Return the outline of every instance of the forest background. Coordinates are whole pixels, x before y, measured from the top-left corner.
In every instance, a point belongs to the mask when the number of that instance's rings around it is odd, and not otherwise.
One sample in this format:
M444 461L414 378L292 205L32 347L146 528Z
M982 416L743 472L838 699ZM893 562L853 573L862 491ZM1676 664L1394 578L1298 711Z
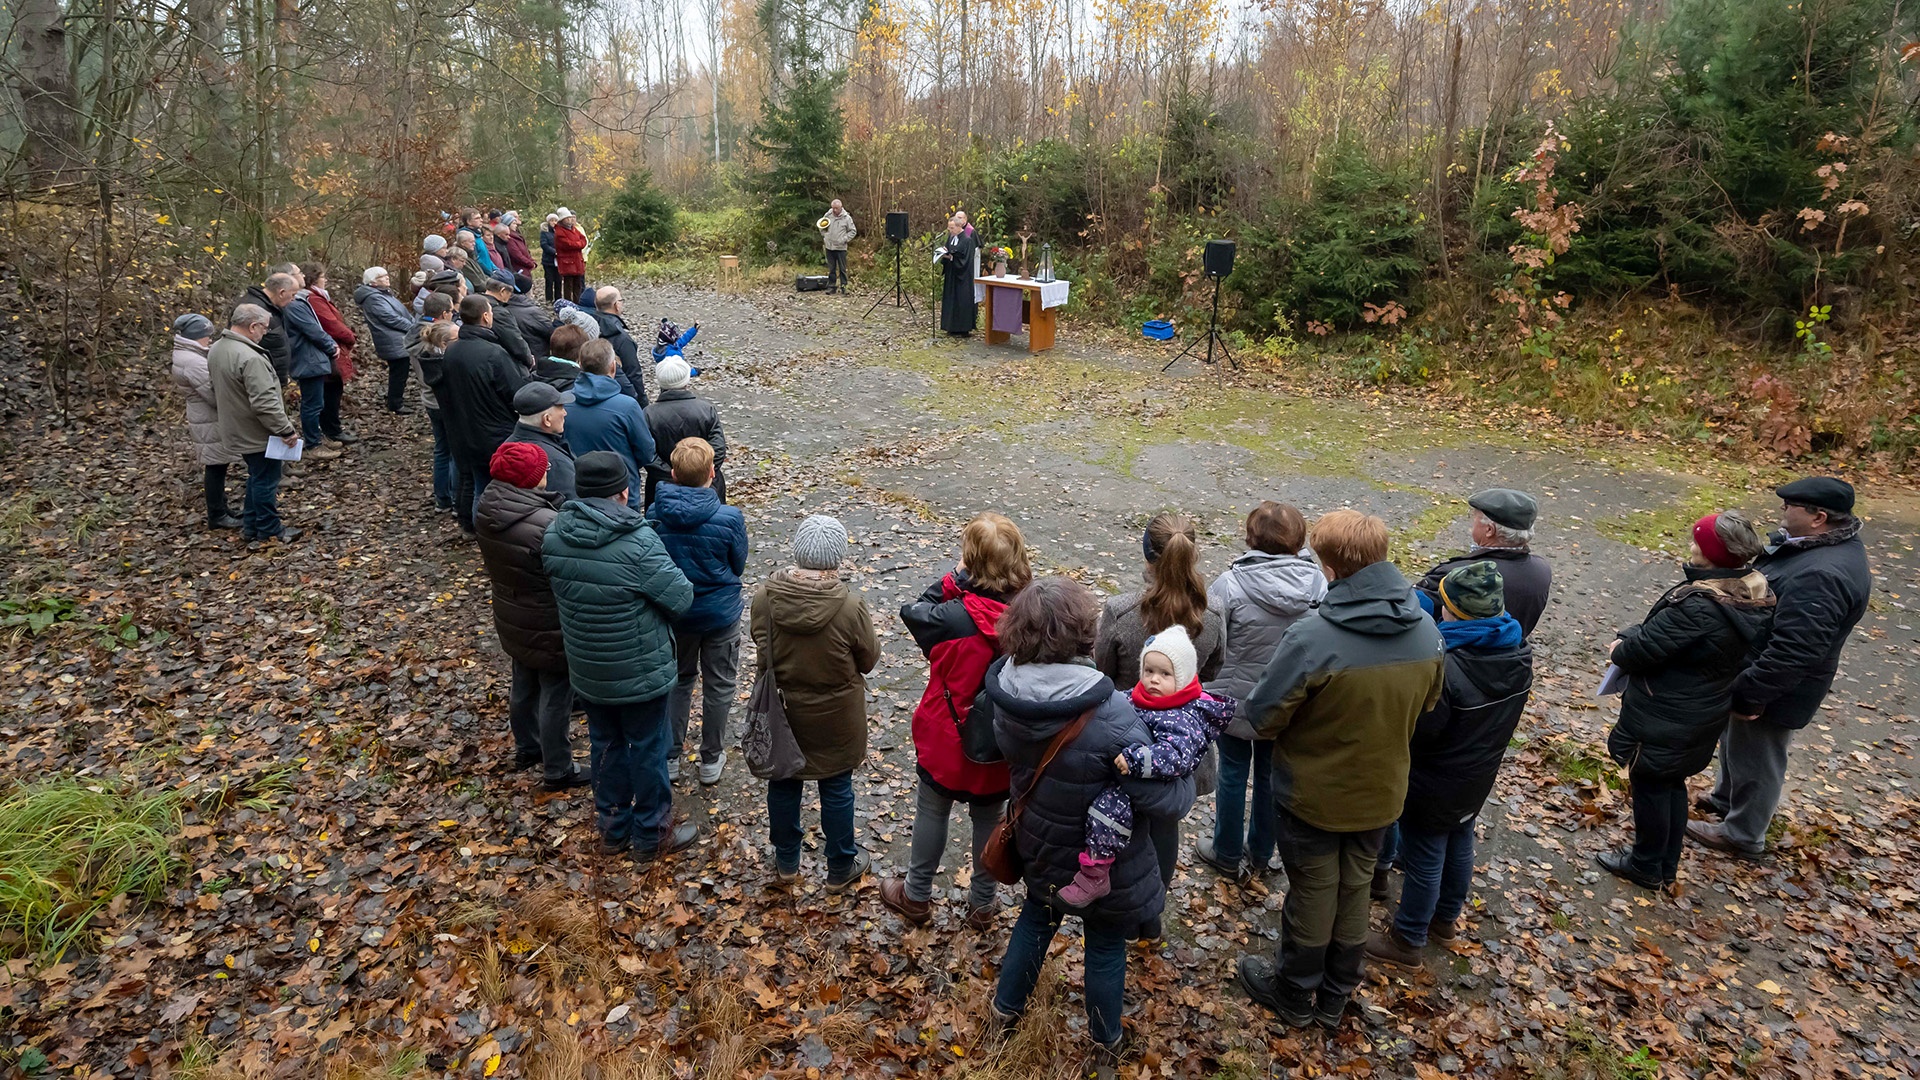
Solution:
M1081 324L1135 333L1142 319L1171 315L1193 332L1213 296L1199 254L1210 237L1238 239L1239 260L1220 297L1233 340L1254 365L1365 383L1425 384L1629 433L1897 470L1920 448L1920 332L1912 317L1919 196L1920 2L1886 0L406 0L5 0L0 147L7 203L0 217L0 298L54 408L93 404L130 364L160 364L167 321L180 310L215 311L267 262L294 257L411 268L420 236L462 203L522 208L531 224L556 204L573 205L596 236L597 275L710 279L716 253L742 253L772 281L818 250L813 220L837 195L861 222L854 272L874 287L892 271L881 216L904 209L925 239L953 208L966 208L989 241L1051 248ZM906 259L916 289L926 283L925 259Z

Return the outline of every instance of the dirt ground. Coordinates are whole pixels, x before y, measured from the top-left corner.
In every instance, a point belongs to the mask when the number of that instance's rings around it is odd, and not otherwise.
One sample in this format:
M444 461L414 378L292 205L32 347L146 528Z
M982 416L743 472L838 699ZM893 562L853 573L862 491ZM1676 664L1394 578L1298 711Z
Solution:
M504 769L506 680L477 551L427 507L427 422L378 412L372 380L349 391L350 422L364 438L343 460L296 468L282 512L309 537L286 551L250 552L197 526L198 486L176 404L164 397L9 446L0 481L32 494L4 568L7 593L73 600L76 628L134 623L139 644L120 649L79 629L9 642L0 777L25 781L62 773L192 793L178 883L150 905L116 904L85 949L48 968L17 958L0 969L0 1063L30 1048L70 1075L713 1076L1074 1076L1081 1032L1079 946L1063 933L1032 1020L1004 1050L986 1054L976 1039L1004 936L964 930L965 828L955 827L931 929L909 931L879 904L874 880L904 866L915 788L909 721L926 673L896 611L953 563L963 521L991 508L1021 523L1043 571L1070 573L1106 592L1138 585L1140 531L1152 513L1175 508L1200 520L1209 577L1237 555L1243 514L1268 497L1316 514L1349 504L1387 517L1401 567L1418 571L1464 544L1467 494L1494 484L1531 490L1543 504L1536 548L1555 567L1555 597L1536 634L1536 694L1480 826L1482 844L1467 934L1419 974L1375 972L1337 1036L1277 1029L1229 984L1237 955L1274 946L1283 876L1230 886L1191 858L1190 841L1212 829L1212 799L1195 805L1161 950L1136 952L1128 977L1139 1075L1888 1076L1920 1075L1920 896L1915 884L1914 713L1920 502L1912 492L1862 491L1876 590L1824 712L1798 743L1774 859L1749 865L1688 849L1677 897L1624 887L1590 860L1627 837L1626 806L1601 748L1615 703L1593 699L1604 644L1679 576L1671 548L1698 512L1735 505L1771 521L1778 469L1653 444L1589 441L1519 410L1448 408L1417 395L1298 384L1268 372L1158 371L1172 349L1063 335L1047 354L949 341L872 298L632 286L626 301L638 337L659 316L703 325L690 356L729 430L728 486L754 537L748 587L782 564L793 526L809 512L839 515L852 532L851 580L877 619L885 656L870 681L871 755L856 779L860 841L875 855L876 877L847 897L827 895L814 831L796 894L770 894L764 793L736 757L715 789L682 781L677 806L704 826L693 852L644 872L596 856L590 797L539 795L527 775ZM100 455L93 423L153 454Z

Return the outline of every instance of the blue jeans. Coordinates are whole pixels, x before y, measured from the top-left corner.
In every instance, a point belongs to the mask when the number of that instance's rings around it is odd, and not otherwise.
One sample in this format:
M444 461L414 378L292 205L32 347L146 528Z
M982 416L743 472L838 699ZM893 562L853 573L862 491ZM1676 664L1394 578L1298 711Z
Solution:
M1043 904L1029 894L1024 902L1001 963L1001 971L992 1006L1004 1015L1021 1016L1036 985L1050 945L1064 915ZM1090 1035L1104 1046L1115 1046L1122 1037L1122 1015L1126 970L1127 943L1124 934L1095 923L1085 926L1085 995Z
M854 827L855 798L852 783L852 772L848 771L817 781L821 804L821 822L826 841L826 860L829 874L844 873L852 867L856 854ZM775 850L777 868L784 872L795 872L799 867L803 834L801 823L802 803L806 781L798 779L768 781L769 836Z
M1214 846L1217 856L1230 863L1245 855L1256 872L1267 865L1274 851L1272 777L1271 763L1274 744L1272 740L1248 741L1221 734L1216 741L1219 755ZM1250 819L1246 816L1246 797L1251 778L1253 812Z
M592 783L602 839L611 845L630 844L637 852L654 850L671 825L672 801L667 769L670 742L669 695L664 695L637 703L611 704L585 703L591 747Z
M317 449L322 439L321 416L325 406L325 396L326 374L297 380L300 396L300 415L303 436L308 450Z
M1404 878L1398 906L1393 922L1394 929L1406 943L1418 947L1427 944L1429 925L1436 921L1444 923L1457 919L1463 909L1471 887L1474 864L1474 832L1477 816L1461 823L1448 832L1428 833L1401 826L1399 862Z
M475 506L491 479L488 464L485 460L467 461L455 459L454 466L456 471L455 510L461 528L470 533L474 531L473 515Z
M283 462L270 458L262 451L243 455L248 470L243 505L243 538L247 540L266 539L280 534L282 526L277 510L277 489L281 480Z
M454 461L448 448L446 424L441 409L427 409L433 440L432 469L432 489L436 507L443 509L451 508L454 504L458 481Z
M1386 828L1377 858L1377 866L1389 868L1396 864L1402 848L1399 824L1396 822Z

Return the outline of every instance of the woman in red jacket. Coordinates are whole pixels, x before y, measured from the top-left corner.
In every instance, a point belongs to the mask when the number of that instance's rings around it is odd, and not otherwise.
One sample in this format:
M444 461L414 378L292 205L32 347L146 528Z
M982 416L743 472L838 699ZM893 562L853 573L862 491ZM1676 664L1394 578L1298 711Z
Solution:
M929 684L911 722L920 778L908 876L881 882L881 902L915 926L929 921L933 881L947 843L949 821L955 802L967 803L972 821L974 859L969 890L967 924L980 932L991 928L998 911L996 883L981 864L981 852L1003 813L1010 781L1006 763L982 764L965 757L958 730L974 708L989 664L1001 654L995 626L1007 603L1032 581L1023 535L1008 518L988 511L977 516L963 529L960 565L928 588L919 601L902 607L901 618L930 662Z
M333 372L326 377L324 401L320 419L322 430L327 439L340 444L349 444L359 440L344 430L340 414L345 382L355 379L357 372L352 361L352 350L357 338L329 297L327 275L324 264L316 263L301 264L300 269L305 281L304 295L323 329L338 345Z
M556 261L561 277L561 298L572 299L578 297L584 289L585 251L587 240L572 211L562 206L557 212L561 220L554 230L554 243L556 251Z

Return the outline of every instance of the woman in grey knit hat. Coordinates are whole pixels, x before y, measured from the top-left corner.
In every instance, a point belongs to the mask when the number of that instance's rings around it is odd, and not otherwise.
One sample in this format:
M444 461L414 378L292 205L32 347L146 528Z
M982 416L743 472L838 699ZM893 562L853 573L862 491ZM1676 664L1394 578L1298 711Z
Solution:
M210 345L217 332L210 319L196 313L180 315L173 324L171 379L184 395L186 417L197 460L202 466L207 522L211 529L238 529L243 523L230 512L225 490L228 466L240 462L241 458L226 447L221 437L208 365Z

